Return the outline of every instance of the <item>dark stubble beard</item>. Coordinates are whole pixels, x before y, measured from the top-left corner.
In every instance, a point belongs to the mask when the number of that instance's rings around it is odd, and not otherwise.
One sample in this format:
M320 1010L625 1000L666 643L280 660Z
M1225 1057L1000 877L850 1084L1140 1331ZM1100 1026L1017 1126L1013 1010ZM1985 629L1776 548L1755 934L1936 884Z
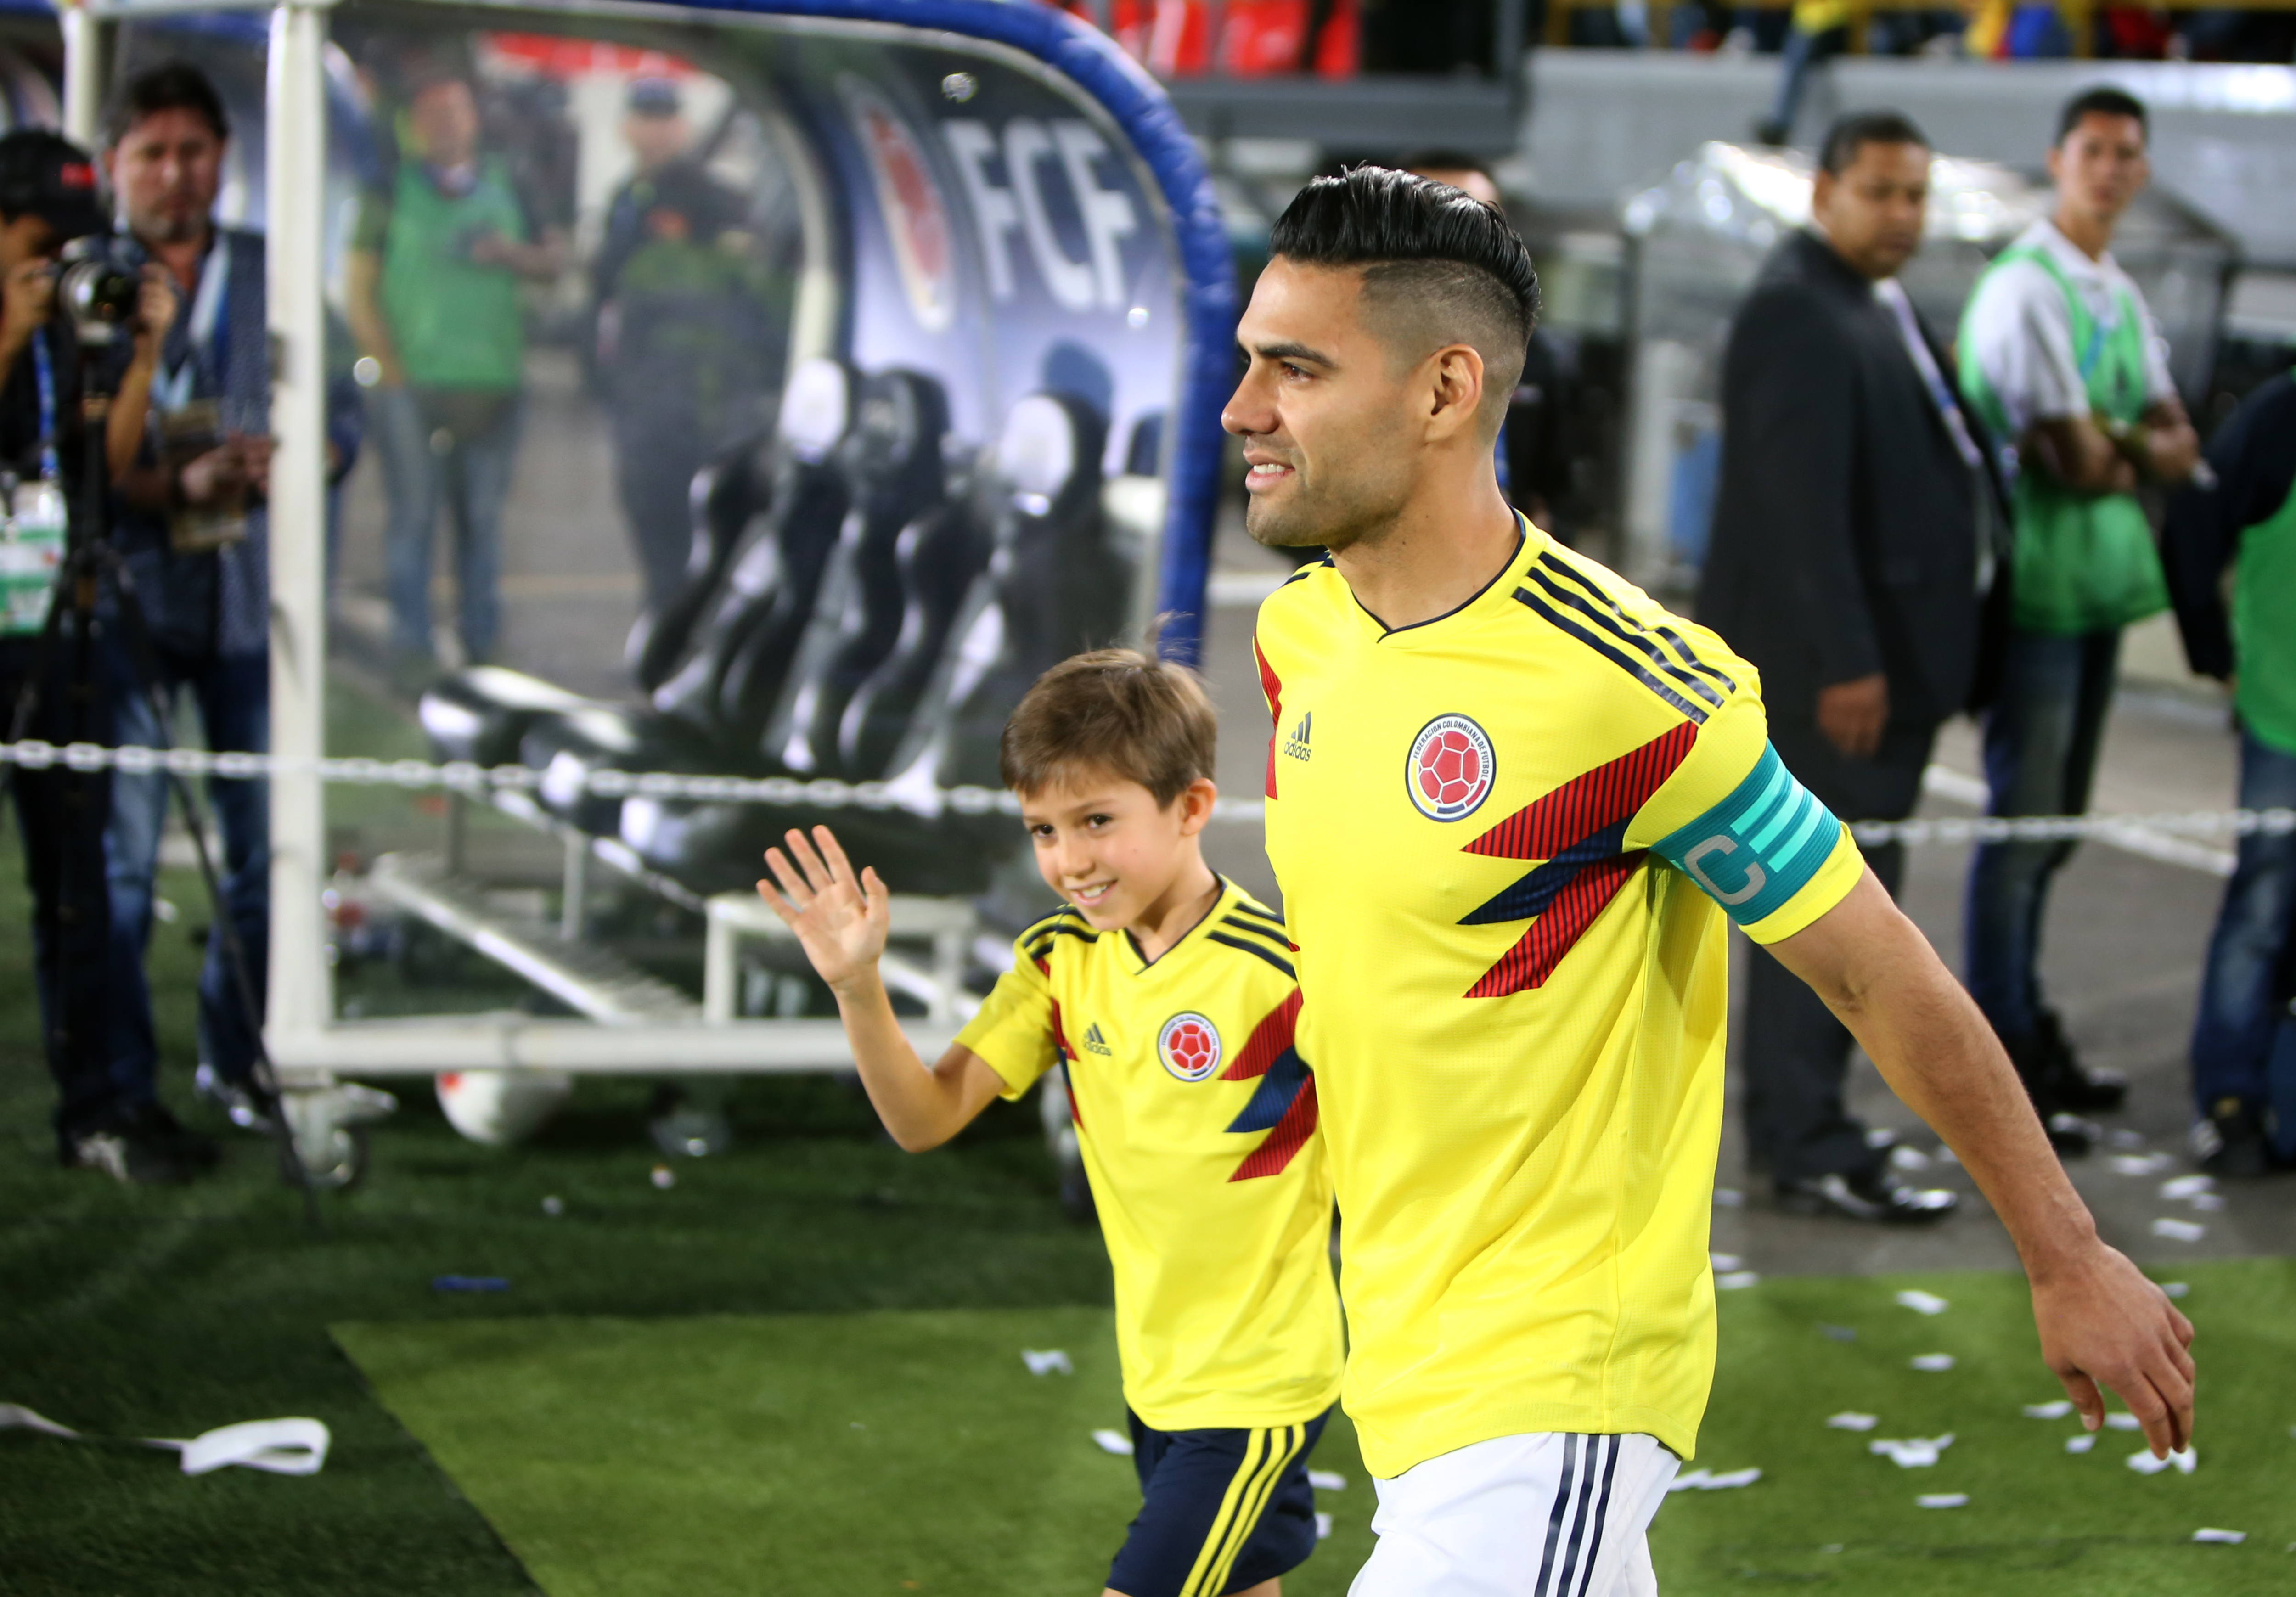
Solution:
M1292 503L1279 509L1254 495L1246 506L1245 529L1257 544L1272 548L1322 548L1341 552L1380 532L1394 521L1407 495L1401 475L1372 471L1343 487L1324 489L1308 487L1296 477Z

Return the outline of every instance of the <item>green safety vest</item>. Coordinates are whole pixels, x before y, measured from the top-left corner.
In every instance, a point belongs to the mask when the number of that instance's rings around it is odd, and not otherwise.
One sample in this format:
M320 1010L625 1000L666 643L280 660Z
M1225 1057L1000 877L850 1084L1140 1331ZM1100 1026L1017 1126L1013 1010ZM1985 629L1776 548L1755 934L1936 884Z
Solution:
M467 258L472 238L489 230L524 242L527 228L515 196L497 162L485 162L472 192L459 197L442 194L411 159L398 171L381 267L380 295L394 348L413 387L447 389L512 389L520 386L523 349L522 308L518 279L504 267L477 265Z
M2260 741L2284 753L2296 754L2296 630L2289 622L2290 602L2296 594L2296 484L2273 516L2243 531L2237 554L2232 620L2237 681L2235 703L2243 725Z
M2078 494L2034 469L2019 471L2013 487L2012 618L2018 631L2064 636L2115 629L2165 610L2169 601L2150 521L2134 494ZM1987 269L1987 277L2015 261L2030 260L2046 271L2062 292L2070 310L2072 341L2093 413L2125 423L2139 421L2147 404L2144 322L2127 289L2121 289L2120 314L2109 332L2092 315L2062 267L2046 250L2028 247L2006 250ZM2003 404L1986 378L1964 321L1958 361L1965 397L1998 438L2013 437Z

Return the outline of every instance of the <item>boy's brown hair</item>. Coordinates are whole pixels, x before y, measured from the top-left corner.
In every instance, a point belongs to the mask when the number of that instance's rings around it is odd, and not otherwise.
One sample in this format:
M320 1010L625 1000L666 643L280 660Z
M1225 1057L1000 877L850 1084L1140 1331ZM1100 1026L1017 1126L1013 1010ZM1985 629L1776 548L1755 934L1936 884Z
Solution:
M1000 744L1000 773L1007 788L1026 798L1088 771L1103 771L1147 788L1160 807L1168 806L1196 780L1214 774L1217 716L1195 671L1131 648L1108 648L1073 656L1045 672L1021 701L1004 728Z

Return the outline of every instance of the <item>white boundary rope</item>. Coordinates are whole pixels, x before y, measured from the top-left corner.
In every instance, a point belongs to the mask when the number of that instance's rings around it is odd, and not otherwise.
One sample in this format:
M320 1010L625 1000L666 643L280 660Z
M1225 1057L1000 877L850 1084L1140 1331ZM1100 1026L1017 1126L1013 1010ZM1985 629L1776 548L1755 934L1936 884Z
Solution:
M307 775L337 785L446 790L472 795L570 785L559 776L524 766L345 758L315 758L80 743L62 746L29 739L0 745L0 763L34 770L56 768L247 780ZM1019 813L1019 799L1009 792L974 786L945 789L824 779L763 778L594 768L583 772L580 787L597 796L874 810L906 809L931 815L944 807L961 814ZM2296 809L2273 808L2010 817L1931 818L1851 823L1860 844L1948 845L2006 841L2127 840L2134 831L2168 838L2213 838L2296 833ZM1259 821L1265 813L1262 800L1223 798L1214 818L1232 822Z

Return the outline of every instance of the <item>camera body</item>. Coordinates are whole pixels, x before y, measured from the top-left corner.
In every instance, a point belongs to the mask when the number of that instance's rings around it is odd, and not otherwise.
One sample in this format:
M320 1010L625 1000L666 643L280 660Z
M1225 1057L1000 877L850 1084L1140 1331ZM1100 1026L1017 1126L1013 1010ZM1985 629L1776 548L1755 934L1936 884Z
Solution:
M108 346L133 330L141 289L139 272L119 258L114 236L98 233L75 239L66 245L54 270L56 314L67 320L76 339L84 346Z

